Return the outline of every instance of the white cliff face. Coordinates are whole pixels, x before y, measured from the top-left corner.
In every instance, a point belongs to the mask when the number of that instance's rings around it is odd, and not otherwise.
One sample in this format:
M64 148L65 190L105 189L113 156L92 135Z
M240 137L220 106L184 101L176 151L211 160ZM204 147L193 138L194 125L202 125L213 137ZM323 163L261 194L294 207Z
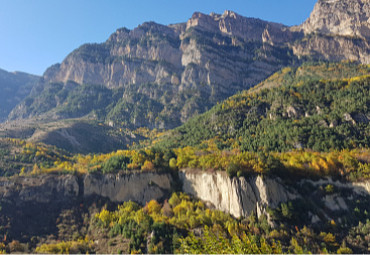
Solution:
M266 213L266 208L269 207L273 208L277 206L281 203L298 197L298 195L292 193L285 187L281 184L279 179L263 178L259 176L246 179L244 177L238 178L229 178L225 172L217 172L211 173L198 170L182 170L179 174L183 184L183 191L205 201L209 202L214 205L216 209L224 211L229 213L235 217L242 217L247 216L254 212L259 216Z
M116 175L110 174L106 175L96 174L88 174L82 177L78 177L74 175L43 175L32 177L20 177L9 180L5 178L0 178L0 200L12 201L18 204L26 202L46 203L68 201L74 201L87 198L91 196L97 196L106 198L113 202L122 202L131 200L143 205L153 199L159 200L168 196L171 191L172 178L170 174L150 172L142 172L138 173L120 174Z
M357 191L359 193L365 193L370 194L370 182L368 179L367 181L361 182L356 182L352 184L356 192Z
M296 187L303 187L308 183L312 192L317 194L311 197L283 183L279 178L263 177L259 176L247 178L229 178L226 172L207 172L199 170L186 169L179 172L179 177L183 184L182 191L212 205L216 209L229 213L236 218L248 216L254 212L257 216L267 215L269 223L273 224L266 209L279 207L283 203L296 199L308 199L312 203L317 204L317 208L308 213L313 224L318 224L322 221L330 220L333 215L351 210L354 198L362 198L370 195L370 181L350 183L344 183L337 181L333 181L329 178L316 181L305 179L299 182ZM67 203L86 200L95 197L102 197L114 202L120 203L131 200L143 205L153 199L158 200L167 198L172 194L173 180L170 174L150 172L133 173L113 175L90 174L80 177L73 175L43 175L31 177L0 178L0 200L9 202L19 205L29 202L36 203ZM319 189L328 185L333 185L335 191L331 193L324 193L316 197L318 193L322 193ZM346 190L345 195L340 190ZM315 214L319 210L320 214Z
M107 175L86 175L83 180L84 184L84 196L96 195L108 198L114 202L135 201L143 205L153 199L158 200L168 195L171 189L172 178L169 174L153 173L149 172L147 173L134 173L118 175L109 174Z
M324 221L329 221L339 213L345 213L349 210L351 210L354 197L362 198L370 195L370 181L366 181L350 183L345 183L338 181L333 181L329 178L316 181L305 179L301 180L294 188L290 185L284 184L281 179L261 176L247 178L229 178L226 172L207 172L199 170L186 169L179 172L180 179L183 183L183 191L211 204L217 209L229 213L235 217L245 217L254 212L258 217L265 214L269 223L273 227L274 223L266 209L269 208L277 208L282 203L297 199L303 199L308 202L317 205L308 212L312 224L319 224ZM329 184L334 186L335 192L331 193L322 194L318 191ZM298 187L303 187L307 184L311 185L311 192L316 195L312 197L310 193L301 193ZM348 195L343 195L342 190L346 190ZM320 216L316 215L318 209ZM348 190L354 191L349 193Z

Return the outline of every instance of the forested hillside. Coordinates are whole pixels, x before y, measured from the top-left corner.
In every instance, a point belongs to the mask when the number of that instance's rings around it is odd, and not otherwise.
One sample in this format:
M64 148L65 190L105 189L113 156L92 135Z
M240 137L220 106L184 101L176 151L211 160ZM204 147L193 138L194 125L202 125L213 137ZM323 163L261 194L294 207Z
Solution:
M4 70L0 69L0 123L6 120L9 114L13 108L23 100L27 96L28 96L33 87L36 85L40 77L33 75L25 73L19 72L15 72L11 73Z
M288 151L294 149L311 149L317 151L323 151L359 148L365 148L369 146L370 92L369 66L350 63L344 63L334 64L325 63L323 64L305 64L299 67L285 68L252 89L238 94L219 104L206 113L192 119L184 125L170 132L160 140L158 146L168 147L191 146L200 145L202 141L216 137L224 141L233 138L240 148L247 151Z
M0 234L3 238L0 248L2 252L74 253L99 252L128 253L132 252L165 253L337 253L368 252L369 208L368 181L370 177L369 128L369 66L347 62L337 63L314 63L282 69L254 88L235 95L176 129L163 133L138 128L134 133L149 138L127 149L104 154L74 154L48 145L7 138L0 140L0 189L1 198ZM213 208L212 202L199 200L182 192L184 183L192 180L179 177L192 170L200 171L197 178L203 178L203 173L213 175L213 191L207 189L202 192L221 192L227 197L235 186L219 186L217 173L226 172L225 178L235 185L258 179L266 182L258 192L245 186L246 190L235 190L239 194L252 192L270 200L288 192L290 199L255 208L245 217L237 218ZM121 204L109 199L116 187L121 192L120 179L135 181L143 172L171 179L172 195L162 190L163 199L151 200L144 196L146 204L127 202ZM139 189L144 183L140 180L136 189L142 192L160 187L152 178L144 190ZM25 220L39 221L42 217L46 223L24 229ZM275 194L262 190L277 188L275 182L282 184ZM86 192L91 189L106 192L104 196ZM59 197L46 203L49 195ZM29 202L29 196L37 200L36 204ZM46 178L54 182L42 182ZM41 207L46 213L38 213ZM56 186L50 190L49 184Z

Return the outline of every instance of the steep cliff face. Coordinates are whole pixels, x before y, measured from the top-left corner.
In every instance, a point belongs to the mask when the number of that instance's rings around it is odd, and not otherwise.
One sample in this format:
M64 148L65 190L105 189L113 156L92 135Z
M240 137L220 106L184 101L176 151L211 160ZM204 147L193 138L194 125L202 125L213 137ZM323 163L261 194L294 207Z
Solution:
M222 15L215 14L207 15L200 13L194 13L187 23L167 26L149 22L143 24L133 30L119 29L103 44L90 44L84 45L70 54L61 64L47 70L44 77L47 82L65 82L69 80L79 83L98 84L103 84L108 87L117 87L129 84L151 83L160 84L171 83L172 74L176 74L180 81L197 85L204 83L209 85L216 82L211 77L224 68L215 63L215 70L207 67L207 62L219 58L218 49L229 58L236 56L244 50L239 48L245 46L247 42L259 43L268 42L272 44L284 44L290 38L294 38L294 33L282 25L251 18L246 18L231 11L227 11ZM188 76L184 75L185 67L192 63L197 65L197 71L205 69L205 77L199 76L193 80ZM242 58L251 60L255 55L253 51L245 50ZM271 60L266 56L261 56L261 60ZM225 77L221 81L230 84ZM235 75L235 71L230 68L229 72ZM243 68L248 67L248 62L243 64ZM172 79L172 83L176 83L176 79ZM261 44L255 47L260 48Z
M39 236L49 237L64 240L72 240L77 233L83 233L87 234L88 218L93 216L103 208L111 210L117 208L117 204L132 200L143 206L152 199L161 200L167 198L171 193L173 183L172 178L169 174L142 172L116 175L103 175L97 174L81 176L52 174L24 177L20 176L9 178L0 178L0 224L7 227L1 229L1 236L6 235L9 240L15 239L27 243L32 237Z
M81 84L85 83L90 84L102 84L110 88L118 87L129 84L152 83L160 84L169 82L168 77L176 68L181 66L181 52L179 48L180 42L179 35L175 29L152 22L148 22L143 24L132 31L125 29L118 29L104 44L87 44L82 46L71 53L67 57L61 64L47 70L44 76L48 82L65 82L69 80ZM157 63L162 60L166 63Z
M294 54L303 58L316 59L335 61L349 60L366 64L370 64L370 48L369 41L363 39L357 38L353 38L342 36L332 36L316 34L310 34L301 41L293 45L293 50Z
M95 195L108 198L111 202L135 201L143 205L153 199L158 200L168 196L172 186L172 178L169 174L151 173L131 173L133 174L115 175L86 175L83 180L84 196L88 196Z
M107 174L109 175L90 174L80 177L73 175L44 175L33 177L20 177L9 180L5 178L0 178L0 200L17 205L28 202L37 203L67 203L73 201L83 201L91 197L104 198L112 202L122 202L131 200L143 205L153 199L159 200L167 197L171 190L172 178L169 174L153 173L131 173L117 175Z
M211 203L215 208L229 213L235 217L244 217L248 216L252 213L256 213L258 217L263 214L266 214L266 207L274 208L283 202L294 199L298 197L297 192L289 191L287 187L284 187L279 179L263 178L259 176L247 179L243 177L241 178L231 178L224 172L216 172L212 173L196 170L182 170L179 174L183 184L183 191L200 199Z
M338 0L319 0L316 4L313 11L310 16L301 26L290 29L294 31L302 30L306 36L302 41L294 44L293 48L295 55L329 60L331 61L350 60L357 61L368 64L370 63L370 49L369 45L370 35L370 2L367 0L348 0L344 1Z
M251 18L246 18L227 10L223 15L195 13L186 23L167 26L157 24L153 22L145 23L132 30L118 29L105 43L83 45L67 56L63 63L52 66L45 72L42 84L34 90L29 99L14 110L9 119L24 118L41 115L55 108L54 118L65 118L65 114L61 114L59 109L71 103L67 95L77 89L53 84L73 82L80 84L90 84L101 85L112 90L122 88L121 99L112 102L109 109L99 108L99 111L108 111L103 114L106 121L120 124L124 123L135 127L146 126L152 128L173 128L186 121L189 117L205 111L218 102L259 82L281 67L289 64L295 59L285 40L299 36L300 32L291 32L286 26ZM52 90L59 98L51 105L45 102L51 99L47 92ZM98 110L90 106L89 111ZM40 107L40 105L49 105L52 107ZM111 100L107 95L106 100ZM81 112L81 116L87 113Z
M318 33L336 36L337 35L341 36L358 37L369 40L370 38L370 2L367 0L348 0L344 1L340 0L319 0L315 6L313 11L310 16L301 26L301 27L306 34L314 33Z
M359 201L365 205L370 198L370 180L356 183L344 183L327 179L323 179L315 181L304 179L294 184L288 184L276 177L257 176L248 178L231 178L224 172L207 172L200 170L186 169L179 172L179 176L182 183L182 191L204 201L211 207L229 213L237 218L250 216L253 212L256 216L267 215L270 224L274 224L274 220L268 212L267 208L273 209L280 208L282 203L292 203L297 205L296 210L305 210L301 216L313 224L318 224L332 220L341 221L341 214L353 209L358 205ZM118 203L131 200L143 205L153 199L162 200L169 197L174 187L175 183L170 174L149 172L132 173L113 175L90 174L80 177L73 175L44 175L32 177L19 177L11 179L0 178L0 201L12 208L21 208L31 204L35 211L38 206L44 207L48 205L66 207L82 203L93 203L100 200Z
M356 201L362 200L366 204L370 197L370 181L366 181L354 183L345 183L328 178L315 181L307 179L303 179L299 183L293 184L288 184L276 177L251 177L247 179L243 177L239 178L231 178L224 172L207 172L199 170L188 170L181 170L179 174L183 184L183 191L209 203L217 209L229 213L235 217L245 217L254 212L259 218L262 215L266 215L270 224L274 225L274 220L266 209L275 209L280 207L282 203L293 203L299 205L299 209L306 208L301 216L313 224L318 224L332 220L342 222L340 212L344 213L356 207Z

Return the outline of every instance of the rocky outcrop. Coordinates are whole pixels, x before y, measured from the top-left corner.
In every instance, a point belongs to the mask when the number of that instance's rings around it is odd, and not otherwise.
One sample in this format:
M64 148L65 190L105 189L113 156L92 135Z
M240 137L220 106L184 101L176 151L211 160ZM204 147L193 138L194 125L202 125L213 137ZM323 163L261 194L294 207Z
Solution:
M306 34L315 33L325 34L335 36L342 36L357 37L369 40L370 38L370 2L367 0L319 0L315 6L313 11L310 16L301 26L301 27Z
M295 184L286 184L280 179L275 177L257 176L246 178L231 178L224 172L211 172L189 169L179 171L179 177L183 184L182 191L204 201L209 206L228 213L238 218L256 214L257 216L266 215L270 225L275 223L268 213L267 208L277 208L282 203L286 203L290 201L301 201L310 205L307 214L310 220L314 224L330 220L340 212L351 210L358 199L368 201L370 194L370 181L347 183L325 179L321 179L316 181L305 179ZM53 205L54 207L63 206L72 206L87 202L92 203L101 199L115 203L120 203L131 200L143 205L153 199L162 200L169 197L175 184L170 174L155 172L132 172L114 175L88 174L83 176L67 175L56 175L52 174L29 177L0 178L0 201L20 207L29 205L38 206Z
M229 213L235 217L244 217L254 213L258 216L265 214L267 207L274 208L283 202L294 199L298 197L297 192L289 191L287 187L283 186L281 182L278 178L274 179L271 178L258 176L247 179L243 177L239 178L230 178L226 172L208 172L197 170L182 170L179 174L183 184L183 191L196 197L204 201L211 203L215 208Z
M324 59L332 61L350 60L368 64L370 63L370 49L369 45L370 35L370 2L367 0L318 0L309 18L301 25L297 27L293 27L291 31L302 31L306 36L303 40L295 43L293 46L294 54L301 57L307 57L313 59Z
M307 179L304 179L294 185L284 183L280 178L265 177L259 176L247 178L231 178L224 172L209 172L191 169L181 170L179 174L183 184L183 191L196 197L208 203L216 209L229 213L235 217L244 217L254 213L259 217L265 214L270 225L275 225L274 221L271 217L266 209L269 208L273 209L279 207L281 203L296 202L298 205L303 203L309 205L305 213L309 220L313 224L318 224L336 219L340 222L342 220L338 213L344 213L354 208L354 201L358 200L367 201L370 196L370 181L354 182L345 183L328 178L315 181ZM327 185L331 185L330 189Z
M277 23L269 22L254 18L247 18L227 9L222 15L213 13L209 15L197 12L193 14L186 24L186 29L195 28L202 30L215 32L219 32L226 35L231 35L234 37L247 41L269 42L273 44L280 43L284 43L295 37L294 33L289 30L286 26ZM234 41L235 44L238 41Z
M172 183L172 178L169 174L165 174L148 172L149 173L139 173L121 174L115 175L111 174L105 175L96 175L90 174L85 176L83 181L84 193L84 197L94 195L107 198L112 202L135 201L143 205L153 199L159 200L169 195Z
M103 84L110 88L124 86L130 84L151 83L160 84L171 83L172 73L176 73L186 83L198 84L231 83L226 77L218 81L211 78L216 75L225 67L222 62L214 64L214 69L206 66L219 58L223 60L238 56L242 59L249 60L255 56L252 48L242 54L241 47L247 43L251 44L268 42L279 45L285 44L287 40L295 38L295 32L291 32L287 27L280 24L268 22L257 19L243 17L232 11L225 11L222 15L214 14L208 15L200 13L194 13L187 23L170 26L165 26L151 22L147 22L132 30L124 28L117 30L104 44L87 44L74 51L59 65L49 69L44 75L45 80L49 82L61 82L74 81L78 83ZM206 76L199 76L194 80L184 74L185 67L191 63L198 65L197 72L205 68ZM241 65L241 70L249 67L248 61ZM237 70L230 69L230 77L235 76ZM226 54L226 58L220 57L218 53ZM269 57L259 56L269 62ZM262 45L255 45L257 50ZM252 86L249 81L245 86ZM225 52L223 48L227 48L229 52Z
M124 88L121 102L112 103L119 109L113 109L111 114L107 113L105 121L119 124L126 122L136 127L145 126L151 128L173 128L188 120L193 115L204 112L220 101L240 91L251 87L282 67L291 63L295 58L286 41L298 37L301 32L292 32L285 26L252 18L247 18L226 10L223 15L195 13L186 23L167 26L149 22L143 24L132 30L118 29L106 42L99 44L86 44L69 54L61 64L54 65L44 73L43 84L33 91L29 100L13 110L9 118L14 119L41 116L52 108L68 104L68 102L62 101L47 105L52 107L41 107L38 98L48 100L46 96L41 97L42 91L55 90L49 83L61 83L74 82L78 84L89 84L102 85L109 89ZM53 114L58 118L66 118L65 115ZM90 111L101 111L101 109L90 109ZM70 93L68 90L58 94ZM145 102L150 102L150 106L146 106ZM134 112L140 112L134 117ZM83 117L87 113L81 113ZM146 118L140 116L151 116ZM28 109L33 109L33 113Z
M36 203L66 203L78 200L82 201L91 197L98 197L107 199L113 202L122 202L131 200L143 205L153 199L160 200L168 196L171 190L172 178L169 174L149 172L121 174L116 175L110 174L105 175L97 174L90 174L80 177L73 175L56 175L50 174L31 177L18 177L10 179L4 178L0 178L0 200L18 204L29 202Z
M317 34L311 34L306 36L303 40L300 40L293 44L292 47L294 54L300 58L304 59L305 58L313 60L320 60L337 61L348 60L368 64L370 63L370 48L369 41L363 39L338 36L332 36Z
M124 28L117 30L105 43L84 45L70 54L61 64L47 70L43 77L49 82L65 82L69 80L79 83L102 84L110 88L142 83L171 84L171 78L174 73L180 78L182 84L191 84L195 85L204 84L210 85L225 84L228 88L235 83L241 83L242 87L236 89L245 89L264 78L272 71L271 67L263 73L265 67L255 66L259 74L255 79L248 79L249 75L240 77L240 71L254 74L252 64L260 62L284 62L288 57L290 46L298 57L305 55L317 58L322 53L329 60L349 59L367 63L369 54L368 40L370 36L370 3L366 0L351 0L347 1L333 0L318 0L311 15L301 26L290 28L281 24L269 22L254 18L244 17L232 11L225 11L222 15L213 13L209 15L195 12L187 22L168 26L147 22L132 30ZM197 76L190 76L186 74L186 67L190 64L195 64ZM312 38L311 34L326 35L317 37Z

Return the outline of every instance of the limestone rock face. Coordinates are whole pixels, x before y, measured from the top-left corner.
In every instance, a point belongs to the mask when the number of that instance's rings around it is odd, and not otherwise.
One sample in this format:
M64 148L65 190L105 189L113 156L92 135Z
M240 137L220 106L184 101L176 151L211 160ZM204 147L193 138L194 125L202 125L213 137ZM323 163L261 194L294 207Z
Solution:
M227 9L222 15L213 13L207 15L197 12L189 19L186 25L186 29L197 28L208 31L216 32L220 32L226 35L231 35L235 37L243 39L245 41L253 41L277 43L284 43L293 37L293 33L288 30L286 26L277 23L269 22L254 18L247 18Z
M348 60L368 64L370 63L370 48L369 41L365 39L345 37L343 36L332 36L317 34L310 34L302 40L296 42L292 47L294 54L301 58L322 59L330 61L337 61Z
M168 26L147 22L132 30L124 29L118 29L104 44L90 44L84 45L70 54L61 64L48 69L44 75L45 80L49 82L62 82L73 81L78 83L97 84L102 84L110 88L126 86L132 84L152 83L159 84L171 84L172 73L181 78L182 84L196 86L203 84L210 86L218 86L223 84L227 87L235 83L241 83L240 87L230 88L235 91L250 87L253 83L262 79L276 68L272 66L265 66L266 72L257 66L260 72L253 77L247 74L243 77L239 74L244 70L253 70L253 67L249 67L256 59L255 51L260 48L262 43L284 45L288 38L295 38L295 32L292 32L285 26L252 18L247 18L230 11L225 11L224 15L194 13L187 23ZM274 55L268 56L259 55L257 62L269 62L276 65ZM193 64L191 71L195 75L189 75L187 65ZM265 55L274 49L264 48ZM218 94L222 95L224 91L213 91Z
M306 36L304 40L294 43L293 48L295 55L329 60L334 61L348 60L362 62L360 63L370 64L370 49L369 45L370 35L370 1L366 0L319 0L316 4L313 11L308 19L302 25L291 29L293 31L302 30Z
M301 32L293 32L283 25L241 16L231 11L225 11L223 15L213 14L209 15L196 13L185 23L166 26L150 22L145 23L132 30L122 28L113 33L106 42L99 44L86 44L69 54L62 63L52 66L44 73L41 85L31 93L31 98L14 109L9 118L10 120L43 115L50 107L40 108L40 104L50 105L41 101L48 97L39 95L47 92L56 89L48 84L73 82L77 84L101 85L109 89L122 89L123 93L120 102L114 102L112 114L107 113L105 122L128 123L135 128L145 126L151 128L173 128L183 123L193 116L209 109L218 102L240 91L251 87L282 67L291 63L295 58L286 41L298 37ZM56 108L69 104L63 99L52 105ZM74 93L75 88L58 94ZM65 115L53 114L57 118L66 118ZM133 112L141 112L134 116Z
M198 170L182 170L179 174L183 184L183 191L187 193L195 196L202 200L209 202L214 205L216 209L224 211L229 213L235 217L244 217L249 215L254 212L259 216L266 213L266 208L269 207L273 208L277 206L281 203L299 197L295 193L291 192L285 187L281 183L278 179L263 178L260 176L247 179L243 177L239 178L229 178L226 172L218 172L210 173Z
M19 177L12 179L0 178L0 200L12 202L18 204L27 202L38 203L46 203L57 202L66 203L80 199L82 201L90 197L102 197L114 202L120 203L131 200L143 205L153 199L159 200L168 196L170 192L172 183L172 178L169 174L153 173L135 173L116 175L110 174L106 175L94 174L88 174L82 177L78 177L73 175L43 175L32 177Z
M301 26L301 27L306 34L315 33L313 32L324 34L336 36L335 35L354 37L359 37L368 40L370 39L370 1L366 0L319 0L315 6L313 11L310 16Z
M286 184L281 179L274 177L262 177L260 176L248 178L231 178L224 172L206 172L201 170L185 169L179 172L180 179L183 183L183 191L196 197L215 207L217 209L229 213L235 217L245 217L254 212L258 217L265 214L270 225L274 226L274 221L268 213L267 208L277 208L282 203L294 202L294 200L313 205L307 212L307 216L313 224L320 224L331 220L339 214L353 210L352 205L354 199L368 199L370 194L370 181L354 182L346 182L334 181L329 178L315 181L308 179L303 179L296 185ZM333 193L321 194L319 187L325 187L329 184L333 186L335 191ZM354 192L347 192L350 190Z
M151 173L129 173L131 174L115 175L111 174L105 175L94 175L90 174L85 176L83 181L84 185L84 196L96 195L107 198L111 201L116 202L122 202L131 200L143 205L153 199L159 200L167 196L171 188L172 179L169 174Z

